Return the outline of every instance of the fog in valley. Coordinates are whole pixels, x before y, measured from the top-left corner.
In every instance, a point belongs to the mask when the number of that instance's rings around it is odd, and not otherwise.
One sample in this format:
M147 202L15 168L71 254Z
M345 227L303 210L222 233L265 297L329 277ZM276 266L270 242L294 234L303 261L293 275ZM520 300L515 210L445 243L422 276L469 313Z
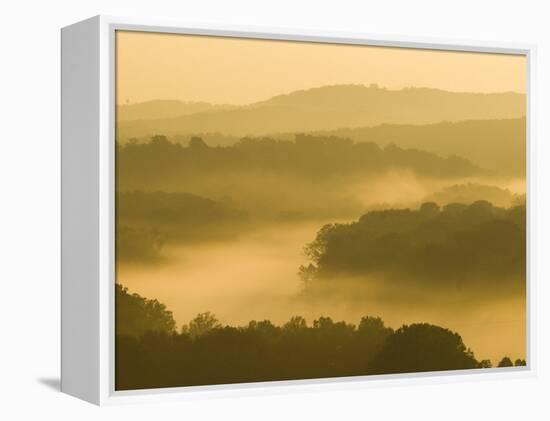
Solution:
M207 172L195 168L192 179L171 170L171 178L157 176L163 168L131 178L120 174L119 185L130 184L125 190L140 193L119 193L119 225L143 226L155 230L162 239L156 258L144 259L142 254L118 259L117 280L132 291L147 297L155 297L172 311L178 325L184 325L199 313L210 311L224 324L245 325L251 320L269 320L281 325L297 314L311 322L322 315L356 324L364 315L380 316L391 327L423 321L447 327L461 334L466 344L474 350L478 358L496 361L504 351L517 358L525 358L525 294L521 287L509 290L495 283L488 286L449 287L439 291L431 285L407 283L396 286L381 273L369 273L359 276L337 275L337 284L324 281L309 287L299 273L300 266L309 264L304 249L325 224L353 222L365 213L390 209L418 209L424 202L434 202L441 206L455 203L470 204L483 200L504 209L521 204L525 196L525 179L514 175L498 175L478 169L472 165L464 166L475 175L455 171L445 164L438 169L442 177L429 176L416 169L413 155L408 170L390 166L375 173L361 168L348 172L333 167L333 174L318 175L324 168L283 168L276 172L268 169L278 163L263 164L265 171L260 171L247 160L243 167L234 170L211 168ZM193 151L193 147L175 146L168 140L157 140L157 148L167 148L170 159L176 159L172 147L183 155L197 153L196 159L207 159L203 155L221 153L217 148ZM123 148L120 157L120 172L132 172L132 161L125 161L126 153L138 155L140 146L147 157L152 155L155 142ZM269 141L259 141L255 148L273 148ZM200 192L212 202L203 204ZM186 214L182 210L195 206L193 212ZM137 184L141 176L144 180L140 191ZM262 152L256 152L258 157L266 157ZM186 204L192 198L198 203ZM310 149L308 157L315 159Z
M497 287L474 298L469 291L452 290L446 293L433 294L428 291L397 291L384 285L383 280L370 280L362 284L359 291L356 283L343 288L326 288L321 296L311 300L303 296L304 285L298 274L298 267L306 262L303 252L304 245L314 239L319 223L274 225L229 242L175 247L166 250L167 261L160 264L147 265L122 263L118 265L117 279L130 289L148 297L155 297L170 309L179 325L187 323L199 313L212 310L222 322L232 325L246 325L251 320L269 319L276 324L283 324L295 315L302 315L309 323L321 316L357 323L361 317L367 315L380 316L388 325L396 328L404 324L425 321L460 332L466 344L474 350L477 358L498 361L502 356L504 350L513 357L524 358L526 333L525 296L502 295Z
M116 176L116 388L127 389L257 381L526 365L527 218L525 57L370 47L359 47L192 36L142 35L122 31L117 34ZM250 53L262 59L262 72L250 64Z

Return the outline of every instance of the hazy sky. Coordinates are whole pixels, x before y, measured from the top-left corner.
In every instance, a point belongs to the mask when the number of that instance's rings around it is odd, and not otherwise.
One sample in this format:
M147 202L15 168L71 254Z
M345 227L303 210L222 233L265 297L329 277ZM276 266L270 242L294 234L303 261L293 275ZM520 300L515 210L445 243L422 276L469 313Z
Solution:
M398 89L409 86L438 88L451 91L494 92L508 91L525 92L526 61L524 56L435 51L393 48L259 40L117 31L117 91L119 103L144 101L154 99L179 99L185 101L203 101L215 103L244 104L264 100L276 95L302 89L335 84L365 84L376 83L383 87Z

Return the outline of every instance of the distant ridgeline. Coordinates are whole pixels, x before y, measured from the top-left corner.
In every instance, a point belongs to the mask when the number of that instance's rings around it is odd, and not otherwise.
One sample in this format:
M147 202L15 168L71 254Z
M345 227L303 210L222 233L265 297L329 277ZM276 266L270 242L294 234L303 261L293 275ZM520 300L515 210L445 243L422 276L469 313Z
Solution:
M444 158L433 153L415 149L404 149L391 144L383 148L372 142L355 143L350 139L334 137L296 135L294 141L277 140L270 138L244 138L234 145L225 147L209 147L201 138L193 138L187 147L172 142L163 136L154 136L149 143L130 143L117 146L117 187L123 190L168 188L172 190L183 181L217 173L224 174L254 172L262 173L271 172L278 174L284 173L308 177L314 181L345 174L356 173L379 175L392 170L411 171L419 176L448 178L487 175L491 173L455 155Z
M405 325L396 330L386 326L379 317L364 316L356 326L343 321L335 322L329 317L320 317L309 326L303 317L295 316L282 326L276 326L268 320L252 321L246 326L224 326L209 312L200 314L178 332L171 312L161 303L128 292L126 288L116 284L116 311L115 384L116 390L221 384L366 375L483 368L489 368L493 365L488 360L478 361L471 350L466 347L460 335L445 328L425 323ZM504 357L498 366L514 366L510 358ZM525 365L526 361L517 359L515 366Z
M482 167L496 172L501 175L507 175L525 177L526 173L526 118L513 119L477 120L454 122L444 122L422 125L384 124L374 127L352 128L345 128L328 131L313 132L314 135L331 136L350 138L357 142L375 142L382 146L393 144L403 148L415 148L436 153L442 156L453 154L460 156Z
M384 124L371 127L351 128L341 128L332 130L300 132L307 135L320 138L338 137L359 142L375 143L382 147L393 144L404 149L416 149L437 154L443 157L454 155L464 158L481 167L505 176L526 177L526 118L483 120L472 120L456 122L443 122L421 125ZM236 144L243 137L211 132L183 132L169 136L171 141L185 145L194 137L201 137L209 146L230 146ZM293 132L283 132L266 135L270 138L280 140L294 140L297 134ZM152 136L147 135L131 138L117 137L123 145L130 141L149 142ZM164 132L159 128L159 134Z
M202 133L219 133L236 136L255 136L276 133L301 132L393 124L425 124L449 121L521 118L525 116L526 106L525 95L511 92L486 94L482 93L461 93L425 88L407 88L399 90L391 90L372 85L368 87L361 85L337 85L297 91L284 95L280 95L264 101L242 106L215 105L202 103L184 103L177 101L152 101L144 104L120 105L117 109L117 138L122 140L134 137L151 136L160 133L170 136L181 134Z

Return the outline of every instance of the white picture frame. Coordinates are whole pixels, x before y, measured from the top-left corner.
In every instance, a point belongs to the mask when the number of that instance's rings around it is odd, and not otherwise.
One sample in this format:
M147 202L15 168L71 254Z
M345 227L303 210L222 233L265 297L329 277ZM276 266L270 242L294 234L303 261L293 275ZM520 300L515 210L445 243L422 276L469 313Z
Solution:
M62 321L61 391L98 405L178 399L193 399L211 396L240 396L244 394L287 393L299 391L328 390L396 384L439 383L455 381L474 381L480 378L524 377L536 374L534 314L536 282L533 271L535 207L535 180L536 152L533 108L535 89L534 61L536 54L535 46L481 42L394 37L390 38L361 33L340 33L291 29L246 27L237 25L210 25L172 22L164 20L122 18L98 16L63 28L61 32L62 73ZM115 30L222 36L229 37L270 39L474 52L525 55L527 60L527 319L527 367L510 369L505 368L468 370L457 372L440 372L273 382L128 391L114 391L114 296L115 274L114 247L114 179L115 97L114 82Z

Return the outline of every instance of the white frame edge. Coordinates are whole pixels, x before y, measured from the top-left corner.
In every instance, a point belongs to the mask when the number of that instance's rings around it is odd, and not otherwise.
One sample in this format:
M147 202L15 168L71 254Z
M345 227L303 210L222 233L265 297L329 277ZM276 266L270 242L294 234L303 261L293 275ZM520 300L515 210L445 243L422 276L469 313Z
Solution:
M93 18L62 29L61 36L61 144L61 300L61 391L94 403L100 403L99 387L101 372L99 350L100 346L99 269L99 161L98 148L100 136L99 129L100 55L99 33L100 29L100 18Z
M391 36L298 29L188 23L154 19L142 19L98 16L62 29L62 280L62 391L100 405L204 398L337 390L359 388L459 382L479 380L532 377L536 375L536 317L534 258L534 225L536 218L535 175L536 171L535 134L535 46L483 41L464 41ZM115 30L123 30L299 41L504 54L526 55L527 61L527 293L527 368L482 369L425 373L319 379L122 391L114 391L114 285L115 281L114 248L114 175L115 51ZM75 195L74 187L87 184L95 186L98 194L89 222L97 219L97 224L71 226L70 210L86 195ZM83 56L82 50L94 51L94 45L86 45L86 39L97 42L98 56L84 55L94 71L74 76L71 60L72 55ZM84 255L83 239L98 239L86 242L87 248L97 246L97 276L74 278L75 274L82 274L82 257L91 265L94 259ZM91 163L92 171L82 172L79 166L71 166L70 161L82 159L82 148L92 148L96 145L98 162ZM76 148L71 148L84 117L91 112L98 117ZM91 304L90 298L74 289L75 284L96 293ZM63 39L72 39L81 30L91 37L75 40L74 46ZM86 361L96 363L85 370L77 367ZM79 324L81 333L75 335L74 326ZM70 82L71 77L79 79L80 85ZM87 350L81 343L94 345Z

